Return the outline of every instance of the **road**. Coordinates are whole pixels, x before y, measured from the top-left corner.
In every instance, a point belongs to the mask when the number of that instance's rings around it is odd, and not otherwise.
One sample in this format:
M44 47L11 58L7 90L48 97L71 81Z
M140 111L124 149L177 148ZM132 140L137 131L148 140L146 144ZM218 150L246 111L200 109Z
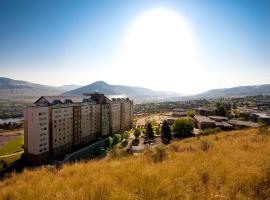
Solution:
M25 151L21 151L19 152L18 152L6 155L0 156L0 159L3 158L9 157L14 155L21 154Z

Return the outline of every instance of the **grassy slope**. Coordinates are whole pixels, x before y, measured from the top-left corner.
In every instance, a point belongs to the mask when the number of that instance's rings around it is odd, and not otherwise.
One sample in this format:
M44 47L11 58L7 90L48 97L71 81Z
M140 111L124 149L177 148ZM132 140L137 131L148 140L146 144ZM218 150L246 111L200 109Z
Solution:
M163 161L153 161L153 156L159 157L161 155L154 152L149 152L144 155L136 157L132 156L122 157L69 165L65 165L60 171L51 171L45 168L38 169L33 171L29 170L25 170L22 174L15 174L10 178L0 183L0 199L105 199L146 199L248 199L259 199L270 198L270 135L266 135L258 134L258 130L248 130L246 131L233 131L211 136L206 136L199 139L194 138L179 142L175 142L167 147L168 157ZM208 151L203 151L201 145L206 140L212 145Z
M19 138L18 138L10 141L2 147L0 149L0 156L10 154L21 151L23 150L22 146L24 141L23 142L23 137Z

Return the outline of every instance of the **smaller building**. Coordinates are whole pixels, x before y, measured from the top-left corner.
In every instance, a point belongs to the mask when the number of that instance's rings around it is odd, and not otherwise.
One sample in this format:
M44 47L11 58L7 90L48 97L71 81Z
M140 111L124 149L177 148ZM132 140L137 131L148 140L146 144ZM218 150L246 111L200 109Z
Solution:
M177 109L173 109L172 115L170 115L174 118L187 117L187 113L185 109L179 108Z
M270 125L270 114L266 113L251 113L251 115L252 117L255 122L260 122L265 124Z
M214 128L215 128L216 124L215 126L215 121L210 119L209 117L197 115L195 116L194 117L196 123L196 127L203 130L203 129Z
M234 128L232 125L224 121L220 122L217 122L216 120L215 125L215 126L222 129L223 130L233 130Z
M210 119L215 121L218 122L228 121L228 118L227 117L219 116L209 116Z
M230 120L227 122L235 127L240 128L255 128L259 127L259 124L254 122L246 121L234 120Z
M200 114L198 115L207 116L211 116L212 114L212 116L216 114L215 109L208 108L204 108L200 107L200 108L195 109L196 113Z

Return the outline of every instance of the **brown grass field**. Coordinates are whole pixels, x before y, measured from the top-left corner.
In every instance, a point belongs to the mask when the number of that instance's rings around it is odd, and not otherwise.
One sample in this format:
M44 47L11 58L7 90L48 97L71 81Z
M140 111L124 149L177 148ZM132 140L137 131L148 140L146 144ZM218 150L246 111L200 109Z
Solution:
M126 200L133 199L139 200L164 199L270 199L270 135L267 130L250 129L244 130L218 133L214 135L188 139L173 143L165 147L162 147L154 151L150 151L138 156L125 155L116 151L105 159L66 165L60 170L50 170L44 167L36 170L26 170L20 174L13 174L12 177L0 182L0 199L91 199L95 200L120 199Z

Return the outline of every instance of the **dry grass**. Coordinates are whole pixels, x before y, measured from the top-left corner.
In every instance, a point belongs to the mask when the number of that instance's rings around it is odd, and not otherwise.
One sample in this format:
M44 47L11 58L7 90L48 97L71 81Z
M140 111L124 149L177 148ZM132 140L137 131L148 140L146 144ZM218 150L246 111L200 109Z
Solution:
M236 131L220 133L218 135L201 137L200 139L193 138L172 144L157 151L151 151L141 156L116 156L113 158L70 165L65 165L60 171L51 171L45 168L34 170L26 170L21 174L15 174L10 178L0 183L0 199L93 199L97 200L118 199L138 199L136 200L164 199L270 199L270 136L267 134L258 134L258 130L252 129L244 131ZM211 147L205 151L204 149L202 140L211 143Z

